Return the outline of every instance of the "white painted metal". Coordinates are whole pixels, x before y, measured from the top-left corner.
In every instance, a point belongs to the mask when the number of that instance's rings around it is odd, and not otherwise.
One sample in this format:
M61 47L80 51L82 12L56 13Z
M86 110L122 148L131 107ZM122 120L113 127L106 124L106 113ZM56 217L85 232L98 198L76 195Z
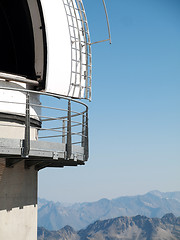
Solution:
M45 21L47 38L48 50L48 75L46 81L46 91L49 92L58 94L67 95L71 73L71 45L69 36L69 32L67 23L67 19L64 8L62 0L41 0Z
M87 78L88 74L87 69L87 43L86 36L83 19L83 15L75 0L41 0L42 7L44 15L46 30L47 37L48 61L48 75L46 81L46 92L54 93L66 96L77 98L84 98L85 90L87 87Z

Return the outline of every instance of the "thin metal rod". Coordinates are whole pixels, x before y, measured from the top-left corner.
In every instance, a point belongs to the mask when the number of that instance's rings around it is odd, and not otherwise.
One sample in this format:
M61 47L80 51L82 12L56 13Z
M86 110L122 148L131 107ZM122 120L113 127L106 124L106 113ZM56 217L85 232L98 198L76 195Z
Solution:
M29 100L29 93L27 93L26 96L26 109L25 124L25 135L23 143L23 154L22 152L23 157L29 158L27 157L29 157L30 145L30 115Z
M106 16L107 23L108 29L109 39L110 45L112 43L111 40L111 35L109 22L107 10L105 2L105 0L102 0L103 2L105 12Z
M73 142L73 145L82 143L80 142Z
M66 133L65 128L66 130L65 121L64 119L62 122L63 128L62 126L63 130L62 133L63 131L62 139L62 143L65 143L65 139Z
M106 19L108 30L108 32L109 38L104 40L98 41L91 43L89 44L91 45L104 42L109 41L110 45L112 43L111 38L111 34L109 20L106 6L105 1L106 0L102 0L103 2L104 9L105 11Z
M21 89L9 87L1 87L0 85L0 89L9 90L22 92L26 92L33 93L38 95L47 96L54 97L58 99L71 100L72 102L80 104L85 106L86 107L88 106L84 103L77 100L73 98L73 99L69 97L64 96L59 94L51 93L41 92L30 90L25 89Z
M67 130L67 143L66 147L67 153L67 159L70 159L71 157L72 150L72 146L71 131L71 102L69 99L68 104L68 115Z
M85 126L84 122L85 124L85 117L83 113L82 120L82 136L83 134L82 139L81 146L84 147L85 137L84 139Z
M59 137L58 138L63 136L61 135L47 135L49 136L39 137L38 138L40 139L53 138Z
M104 40L98 41L91 43L91 45L104 42L109 41L110 41L110 39L106 39Z
M35 80L28 79L24 77L12 74L11 74L0 72L0 78L10 81L14 81L19 82L30 84L38 86L39 84L39 82Z
M87 161L89 157L89 147L88 132L88 107L86 110L86 120L85 135L86 135L85 138L84 153L85 157L85 161Z

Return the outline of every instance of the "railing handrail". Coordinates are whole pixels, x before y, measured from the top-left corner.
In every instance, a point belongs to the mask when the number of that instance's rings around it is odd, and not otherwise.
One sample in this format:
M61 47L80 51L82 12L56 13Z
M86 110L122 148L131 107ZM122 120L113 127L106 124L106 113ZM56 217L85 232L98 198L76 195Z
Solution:
M7 87L0 86L0 90L7 91L19 92L23 94L19 95L15 93L12 95L12 92L8 96L20 96L20 102L18 102L17 97L14 97L14 101L10 98L2 98L2 102L0 99L0 110L3 114L7 115L8 104L10 104L10 109L9 113L16 122L16 119L14 115L21 116L19 124L25 129L24 133L25 133L22 143L22 157L27 158L29 157L31 138L30 133L32 128L36 129L36 131L40 133L37 135L39 139L46 139L48 138L52 140L54 138L60 138L55 142L59 141L66 144L66 149L67 159L71 159L73 152L73 145L79 143L84 149L84 159L87 160L88 156L88 109L87 105L79 101L72 99L68 97L61 96L57 94L38 92L31 90L19 88ZM63 107L60 108L56 107L51 107L49 102L46 104L41 104L38 99L41 95L57 99L52 102L56 105L62 104ZM9 121L10 117L4 116L4 118L0 119L0 126L15 127L19 127L19 125L10 124L5 126L4 121ZM33 93L39 96L38 98L34 96L34 99L37 100L37 103L33 103ZM18 103L25 106L16 109L15 104L19 104ZM34 120L36 120L40 123L34 125ZM42 99L44 102L46 98Z
M30 90L26 89L18 88L8 87L4 87L0 86L0 89L5 90L10 90L15 91L24 92L28 93L27 92L39 95L41 95L53 97L60 99L64 99L69 100L76 103L83 105L88 108L87 104L84 104L86 103L80 101L73 98L67 97L60 94L51 93L39 91Z

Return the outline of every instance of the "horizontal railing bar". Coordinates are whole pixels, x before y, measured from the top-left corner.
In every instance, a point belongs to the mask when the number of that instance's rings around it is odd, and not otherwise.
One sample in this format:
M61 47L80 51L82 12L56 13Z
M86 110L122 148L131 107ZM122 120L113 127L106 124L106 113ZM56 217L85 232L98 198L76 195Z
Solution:
M40 139L51 138L59 137L62 137L62 135L52 135L50 136L37 137Z
M59 111L63 111L67 112L67 109L64 109L52 107L41 105L30 103L30 106L40 107L43 108L55 110Z
M51 121L57 120L55 121L61 120L65 120L66 117L55 117L57 118L53 117L48 117L45 119L41 119L42 122ZM67 120L66 119L66 121L67 121Z
M79 132L80 133L71 133L71 135L73 135L84 136L86 135L84 135Z
M78 124L71 125L71 127L82 126L82 123L76 123Z
M67 120L67 116L59 117L55 117L57 118L53 117L43 116L38 116L41 118L47 118L45 119L41 119L42 122L54 120L63 120L67 121L66 118ZM83 115L85 113L81 112L83 113L78 113L70 116L73 117L71 118Z
M43 131L48 131L57 132L61 132L63 131L59 130L48 128L42 128L38 130Z
M78 144L83 143L81 142L74 142L71 144L75 144L73 145Z
M17 91L18 93L18 91L21 92L31 93L39 95L49 96L54 97L60 99L64 99L69 100L75 103L77 103L83 105L87 108L89 107L83 102L81 102L75 99L73 99L69 97L63 96L59 94L51 93L41 92L30 90L25 89L21 89L9 87L4 87L0 86L0 89L7 90Z
M49 128L49 130L51 130L62 129L66 129L68 127L56 127L52 128ZM48 130L48 128L44 128L41 130ZM60 131L61 130L59 130L59 131Z
M78 123L76 124L80 123L83 124L81 122L75 121L70 121L73 123Z

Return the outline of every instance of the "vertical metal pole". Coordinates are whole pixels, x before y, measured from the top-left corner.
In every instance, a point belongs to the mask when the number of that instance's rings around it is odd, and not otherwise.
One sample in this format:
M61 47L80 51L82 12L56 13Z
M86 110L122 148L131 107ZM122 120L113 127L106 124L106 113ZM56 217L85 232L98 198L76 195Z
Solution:
M67 129L67 143L66 147L67 151L67 159L70 159L71 157L72 150L72 146L71 131L71 102L69 99L68 104L68 114Z
M82 137L81 146L84 147L85 139L85 117L83 112L82 119Z
M25 123L25 135L23 143L23 157L29 158L27 157L29 157L30 145L30 109L29 98L29 94L27 91L26 96L26 108Z
M63 118L62 123L62 143L65 143L65 120Z
M89 157L89 146L88 131L88 107L86 107L86 114L85 129L85 140L84 149L85 161L87 161Z

